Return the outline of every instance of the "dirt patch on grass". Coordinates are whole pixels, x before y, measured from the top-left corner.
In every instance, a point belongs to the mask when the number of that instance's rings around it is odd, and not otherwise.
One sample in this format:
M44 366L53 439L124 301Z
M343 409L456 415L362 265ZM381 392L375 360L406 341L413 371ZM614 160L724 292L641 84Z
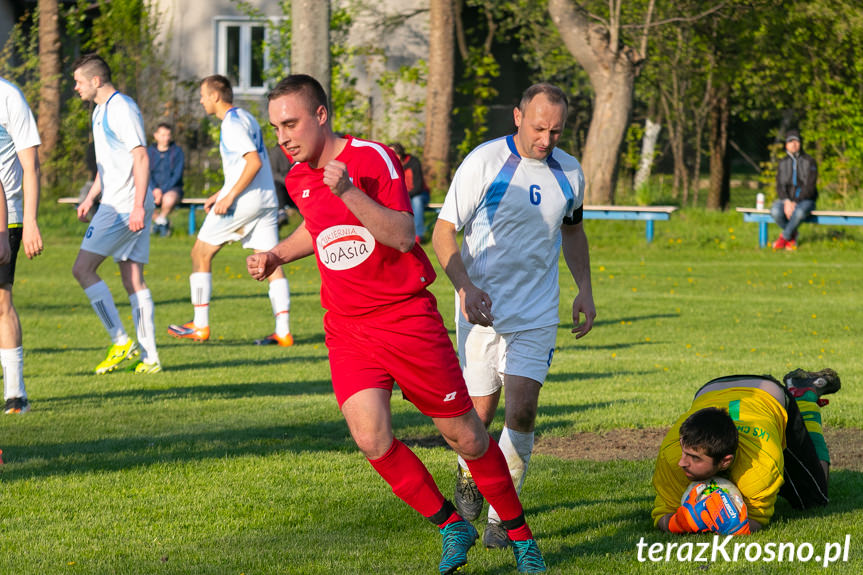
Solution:
M652 459L656 457L659 445L667 432L668 428L649 428L645 429L618 429L600 433L584 432L565 437L538 437L533 452L566 459L602 461ZM833 469L848 469L863 472L863 430L825 428L825 437L831 456Z

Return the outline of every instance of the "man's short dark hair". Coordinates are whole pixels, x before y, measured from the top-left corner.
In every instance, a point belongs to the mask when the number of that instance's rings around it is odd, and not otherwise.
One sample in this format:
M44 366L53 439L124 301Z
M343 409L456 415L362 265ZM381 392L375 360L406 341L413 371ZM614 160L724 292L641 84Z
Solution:
M691 414L681 425L679 433L681 443L684 447L701 449L717 463L726 456L736 454L738 446L738 433L736 425L726 410L714 407L708 407Z
M309 109L312 114L315 114L321 105L327 110L329 117L329 109L327 95L320 83L310 75L302 74L294 74L286 77L279 81L273 89L268 93L268 102L283 96L301 93L309 105Z
M389 146L396 154L400 159L404 158L406 154L405 148L401 144L397 142L392 142Z
M564 91L560 88L552 84L545 82L534 84L527 88L523 94L518 107L523 114L527 106L538 94L543 94L554 104L563 104L566 111L568 109L568 99Z
M233 103L233 93L230 80L224 76L219 74L216 74L205 77L201 82L201 86L206 85L207 89L220 95L221 100L229 104Z
M172 125L166 122L161 122L157 125L156 130L164 128L170 131L173 131Z
M73 71L80 69L83 75L88 79L99 76L103 83L111 83L111 71L109 66L105 60L97 54L93 53L89 53L78 58L73 64Z

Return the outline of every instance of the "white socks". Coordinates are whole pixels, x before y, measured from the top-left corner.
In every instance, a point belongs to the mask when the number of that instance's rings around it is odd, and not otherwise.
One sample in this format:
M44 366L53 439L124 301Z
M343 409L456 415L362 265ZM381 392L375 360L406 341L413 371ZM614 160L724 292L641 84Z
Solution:
M279 337L283 337L290 333L289 322L290 296L288 278L281 278L269 282L269 297L275 321L275 332Z
M23 377L23 347L20 346L12 349L0 349L0 363L2 366L4 385L4 401L13 398L27 398Z
M520 494L526 474L534 443L534 432L520 432L512 430L504 426L499 442L499 446L507 461L516 491ZM500 522L500 518L495 510L490 505L488 516L490 522Z
M209 305L212 293L212 274L208 272L198 272L190 274L189 278L191 291L191 301L194 307L194 317L193 322L196 327L205 327L209 326Z
M154 305L149 288L137 292L129 296L138 342L142 348L142 352L141 360L145 363L151 364L160 362L156 348L154 317Z
M84 290L94 310L111 338L113 343L122 345L128 341L128 337L124 329L110 291L104 281L99 281Z

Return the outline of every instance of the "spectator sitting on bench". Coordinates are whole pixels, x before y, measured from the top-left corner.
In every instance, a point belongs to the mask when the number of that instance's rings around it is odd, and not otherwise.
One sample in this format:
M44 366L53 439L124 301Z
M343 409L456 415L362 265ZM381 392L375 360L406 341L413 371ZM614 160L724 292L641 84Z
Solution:
M818 195L816 186L817 176L817 162L802 150L802 143L798 130L790 130L786 136L785 148L787 153L778 164L776 184L777 200L771 205L771 215L775 222L782 228L782 232L772 245L773 249L793 250L797 248L797 229L815 208L815 203Z
M172 127L166 123L160 123L153 135L155 142L147 148L149 158L150 172L149 184L154 196L155 205L160 208L158 212L154 212L152 233L164 236L170 235L171 231L169 216L173 209L183 199L183 183L184 155L182 149L172 141Z

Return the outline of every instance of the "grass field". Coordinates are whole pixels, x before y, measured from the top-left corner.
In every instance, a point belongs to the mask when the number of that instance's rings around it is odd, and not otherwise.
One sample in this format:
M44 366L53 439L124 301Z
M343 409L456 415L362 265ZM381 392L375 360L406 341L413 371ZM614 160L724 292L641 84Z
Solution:
M331 392L315 266L312 259L288 265L296 346L290 349L257 348L249 343L273 330L266 288L245 276L244 250L232 245L216 258L211 316L213 339L202 345L172 340L166 325L191 319L188 289L190 237L154 238L146 277L154 297L163 373L144 377L127 374L91 375L110 343L70 272L84 227L73 227L71 211L45 206L46 254L32 262L21 257L14 294L24 328L27 386L33 409L27 416L0 416L0 445L5 463L0 469L0 574L269 574L436 573L440 541L435 529L396 498L353 446ZM578 342L569 334L568 314L575 287L563 281L559 346L541 400L538 437L565 437L577 432L666 426L687 407L693 392L708 379L732 373L783 373L798 366L815 369L830 365L842 375L843 389L824 411L825 423L836 428L863 429L860 286L863 275L863 233L852 228L804 227L796 254L757 249L757 226L743 223L738 215L684 210L656 226L656 241L645 244L642 223L587 221L598 316L593 332ZM637 543L680 541L654 532L650 521L652 460L576 461L535 454L522 500L552 573L807 573L823 569L814 563L719 561L709 563L639 562ZM832 473L832 505L810 514L797 513L780 501L776 521L749 542L810 542L816 551L851 534L849 562L831 567L847 573L862 573L863 478L858 470L838 468ZM418 445L434 445L435 428L396 392L392 403L395 434ZM441 447L415 447L447 495L451 494L454 455ZM511 553L473 549L466 573L499 574L515 572ZM133 323L115 265L108 261L102 268L129 331ZM452 292L444 276L432 288L451 327Z

